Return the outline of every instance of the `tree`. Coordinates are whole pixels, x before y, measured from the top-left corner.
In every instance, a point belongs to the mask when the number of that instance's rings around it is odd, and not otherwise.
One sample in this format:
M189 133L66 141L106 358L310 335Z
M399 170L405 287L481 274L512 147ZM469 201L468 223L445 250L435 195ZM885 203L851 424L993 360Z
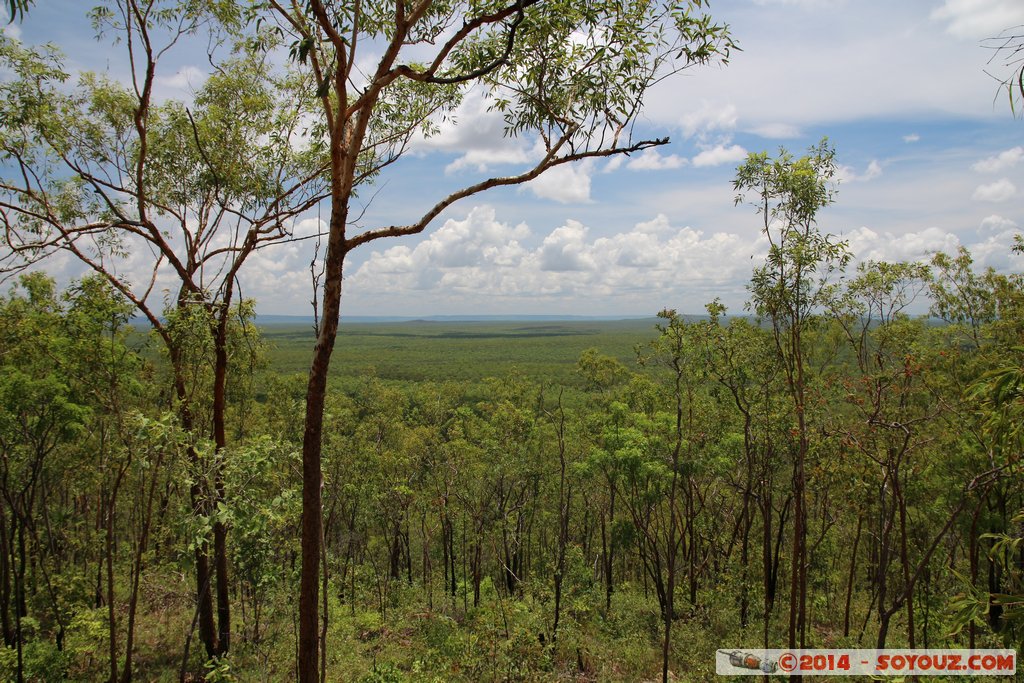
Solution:
M124 47L131 69L129 85L86 71L73 89L66 86L70 76L53 48L27 48L5 36L0 43L0 60L15 76L2 82L0 157L6 163L0 185L0 219L8 252L0 265L13 271L35 263L56 251L67 252L101 275L145 316L166 348L173 372L171 380L181 426L196 439L209 438L216 447L210 487L197 477L190 491L193 510L210 518L223 500L222 454L227 443L226 422L231 327L239 312L239 276L247 259L257 250L291 237L291 219L320 201L324 187L319 149L301 143L308 106L313 98L294 74L280 71L263 51L245 43L239 31L244 22L237 4L230 2L119 0L99 5L89 14L99 35L112 34ZM226 526L217 518L212 525L213 569L207 542L198 545L195 552L199 631L210 657L229 648L231 633ZM209 38L215 71L189 102L155 101L154 90L164 57L175 47L202 34ZM197 334L207 339L213 373L203 395L186 370L187 356ZM168 302L161 299L158 285L167 277L176 284ZM145 253L142 277L132 272L133 256ZM214 622L211 587L216 586L218 625ZM235 49L231 56L222 59L219 48L226 43ZM198 466L196 443L188 450L190 460Z
M996 548L1012 524L1013 511L1019 506L1020 492L1013 479L1020 452L1015 425L1016 395L1021 335L1024 330L1024 275L996 273L993 268L976 269L970 252L962 247L955 256L939 253L931 260L934 277L930 283L931 313L949 323L943 329L941 360L946 364L938 394L945 405L950 432L959 435L954 444L974 471L988 466L1005 475L995 478L980 489L970 517L968 552L970 593L985 597L983 613L988 613L990 627L997 630L1002 627L1004 582L1013 575L1007 574ZM978 588L986 542L992 542L988 556L988 591ZM975 644L977 625L973 619L958 620L958 627L969 626L969 643ZM1018 234L1013 250L1022 251L1022 239Z
M912 562L913 540L924 537L926 546L933 541L932 527L941 528L936 545L947 530L932 520L915 530L909 510L913 499L926 497L919 490L941 478L927 473L926 464L917 462L917 456L932 439L938 408L927 400L921 344L926 337L924 321L910 319L903 311L928 288L929 267L918 263L869 262L858 265L857 274L831 308L856 363L840 381L853 416L835 428L842 437L843 449L867 459L868 472L880 472L881 480L872 483L878 506L868 525L873 544L873 600L878 604L879 624L877 647L884 648L892 616L905 606L909 646L915 647L914 587L920 575L919 566L926 566L932 551L919 553L925 558L918 567ZM899 583L890 575L890 567L898 558L900 570ZM932 490L928 494L938 497L949 492ZM853 553L851 567L857 558Z
M517 0L511 3L474 0L446 5L429 0L391 4L375 1L354 5L334 0L312 0L304 6L267 0L264 17L275 21L271 30L292 40L292 55L312 73L322 108L319 118L330 166L330 208L320 305L321 320L309 375L303 448L303 527L299 657L300 681L317 682L317 619L321 526L321 447L327 375L336 338L345 258L353 249L379 239L421 233L446 207L490 188L526 183L550 168L585 159L639 151L667 143L667 139L632 140L632 127L648 89L674 71L728 57L733 44L725 27L712 23L699 0L679 4L594 0L582 3L559 0ZM431 130L435 115L451 111L469 87L477 87L505 117L507 134L538 139L544 151L532 167L516 175L485 178L446 196L405 223L353 232L351 204L356 187L399 159L414 135ZM376 65L364 75L357 66L364 51L374 52Z
M9 21L12 22L19 16L23 17L25 12L32 3L33 0L6 0L9 8Z
M1011 111L1015 116L1019 115L1019 109L1024 98L1024 25L1006 28L1002 33L985 41L984 46L994 52L988 63L996 62L1003 73L989 74L999 82L998 94L1005 92Z
M43 531L37 525L37 508L45 505L46 491L53 472L63 466L53 457L61 447L82 434L90 409L60 368L67 363L68 339L61 333L60 308L52 281L40 273L30 273L19 279L24 295L14 290L9 299L0 299L0 337L4 341L0 355L0 556L0 617L5 645L15 647L17 654L17 681L24 681L23 648L26 642L25 623L30 616L29 605L36 586L35 567L38 558L52 617L57 651L62 650L67 625L59 596L52 582L52 571L34 550L42 547Z
M744 467L740 519L741 549L741 579L740 624L747 626L749 603L748 573L750 536L754 520L754 505L760 513L763 595L763 643L768 648L770 620L777 594L780 553L786 516L792 503L792 493L788 494L780 506L776 505L777 492L774 485L780 465L777 445L784 442L783 429L778 418L782 399L778 388L780 369L776 360L774 343L767 331L743 318L734 318L724 325L725 307L717 300L707 305L712 333L705 336L705 355L710 374L727 390L742 421L743 463ZM773 534L774 517L778 515L778 540Z
M690 325L674 310L665 309L657 315L666 322L657 326L659 337L650 343L647 349L638 349L638 360L642 365L661 366L665 368L671 396L671 412L659 413L661 452L655 462L660 471L662 488L658 496L667 503L667 523L649 525L650 517L631 506L635 526L640 530L654 560L651 573L658 590L664 627L662 647L662 682L667 683L671 641L671 626L676 617L675 596L680 552L688 563L689 592L691 603L696 603L696 538L697 508L694 476L698 452L703 448L706 434L699 416L698 392L707 375L699 359L703 351L700 336L707 331L696 324Z
M130 86L87 72L69 92L60 56L50 48L31 49L3 37L0 58L16 77L3 82L5 131L0 138L0 156L6 163L0 195L8 268L24 267L56 251L67 251L101 275L146 317L168 350L179 419L186 432L195 433L207 426L219 460L226 444L225 419L229 354L228 329L237 309L239 275L247 259L260 248L291 238L290 219L321 200L322 183L315 151L299 142L308 96L293 75L278 72L262 51L243 48L222 61L189 104L177 101L155 102L154 91L163 58L175 45L206 32L214 48L225 41L238 45L239 8L232 3L121 0L96 7L90 14L98 33L110 32L123 41L132 70ZM200 634L210 656L227 650L231 629L227 574L226 527L218 518L213 524L213 569L205 542L196 548L196 578ZM204 417L184 367L187 340L177 334L189 326L210 339L212 375ZM224 496L220 463L216 463L209 489L198 478L190 490L191 504L198 514L211 517ZM177 286L165 318L157 284L168 275ZM132 254L152 253L148 273L140 279L130 271ZM218 627L214 623L211 586L216 583ZM189 447L189 459L198 464L196 447Z
M806 411L809 376L804 335L814 323L816 314L829 300L832 292L827 279L836 269L844 267L850 258L845 246L817 229L817 213L832 202L831 182L836 172L835 153L825 139L797 160L783 148L774 160L765 153L753 154L738 168L734 186L737 204L747 202L755 206L763 221L763 231L770 243L766 263L755 269L749 286L754 310L771 324L778 360L781 364L792 404L795 424L792 433L794 520L789 629L789 647L797 647L797 631L802 648L806 629L806 461L810 443Z

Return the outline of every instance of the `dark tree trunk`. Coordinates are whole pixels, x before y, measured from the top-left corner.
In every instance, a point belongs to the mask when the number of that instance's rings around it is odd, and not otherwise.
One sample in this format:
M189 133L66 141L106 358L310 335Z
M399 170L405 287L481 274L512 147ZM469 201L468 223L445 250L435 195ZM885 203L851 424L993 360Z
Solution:
M856 569L857 555L863 524L863 515L859 515L851 557L847 583L844 613L844 638L849 636L850 619L852 595Z
M226 388L228 357L227 352L227 320L231 295L230 284L223 310L217 312L218 320L213 332L215 336L215 361L212 422L215 447L213 471L215 495L214 507L224 502L225 493L223 477L223 459L226 446ZM213 527L214 541L214 563L216 572L218 644L216 649L218 655L226 654L230 648L231 630L231 618L228 567L227 532L225 524L219 520L219 516Z

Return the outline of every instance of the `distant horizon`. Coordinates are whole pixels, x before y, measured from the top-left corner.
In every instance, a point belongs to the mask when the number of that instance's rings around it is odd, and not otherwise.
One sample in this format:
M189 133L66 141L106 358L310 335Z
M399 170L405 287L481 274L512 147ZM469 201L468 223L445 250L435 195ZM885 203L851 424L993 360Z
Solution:
M620 314L598 315L530 313L475 314L477 313L394 315L365 315L357 314L347 315L343 313L340 317L342 321L372 320L440 322L451 321L508 321L535 320L566 321L570 320L589 321L637 320L649 318L657 318L657 314ZM294 315L267 313L256 313L256 319L265 321L270 319L301 320L313 321L314 315ZM696 314L683 313L683 315L700 315Z
M380 322L518 322L536 321L541 322L603 322L657 319L657 314L578 315L572 314L539 314L521 313L519 314L442 314L420 315L349 315L343 314L339 317L342 323ZM314 315L296 315L256 312L255 319L258 324L314 323ZM133 315L129 321L133 324L149 324L145 316ZM689 313L683 312L682 316L691 317L707 316L707 313Z
M339 318L342 324L407 323L463 323L568 322L625 322L650 320L653 324L658 318L657 314L642 315L632 314L610 315L534 314L449 314L427 315L343 315ZM254 321L259 325L314 324L314 317L310 315L264 314L257 313ZM744 310L736 313L723 312L721 318L757 318L755 313ZM912 319L924 318L930 321L941 321L927 311L905 313ZM707 319L710 315L706 312L697 313L684 311L680 313L681 317L692 319ZM142 316L134 315L129 320L130 325L148 325L149 320Z

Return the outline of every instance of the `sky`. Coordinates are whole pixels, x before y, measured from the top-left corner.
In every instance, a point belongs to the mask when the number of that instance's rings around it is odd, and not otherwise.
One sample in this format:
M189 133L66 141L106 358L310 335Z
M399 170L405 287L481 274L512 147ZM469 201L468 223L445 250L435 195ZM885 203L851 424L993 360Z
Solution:
M735 204L731 181L747 153L787 149L798 155L827 135L836 150L841 172L835 203L819 214L819 228L847 241L856 260L927 260L932 253L968 247L979 265L1020 273L1024 259L1009 249L1024 220L1024 121L1014 117L992 74L1006 73L985 40L1024 23L1024 1L1008 0L719 0L709 5L715 20L728 23L740 49L727 65L692 69L665 81L649 94L637 130L644 137L670 137L671 144L638 154L559 167L527 185L476 195L447 210L421 235L369 244L352 254L346 264L342 315L477 315L530 314L604 316L650 315L666 307L696 314L717 297L733 312L743 312L751 272L764 258L767 243L753 207ZM382 177L360 223L366 227L408 222L455 188L522 169L532 157L532 141L504 137L501 120L472 92L440 134L419 143ZM261 250L247 264L241 288L263 314L311 315L310 241ZM3 29L26 42L57 41L82 68L119 70L115 48L98 50L80 0L39 4L19 23ZM205 78L204 54L181 54L159 82L163 97L184 97ZM69 258L57 258L44 266L62 280L79 273ZM313 234L327 207L298 219L295 234Z

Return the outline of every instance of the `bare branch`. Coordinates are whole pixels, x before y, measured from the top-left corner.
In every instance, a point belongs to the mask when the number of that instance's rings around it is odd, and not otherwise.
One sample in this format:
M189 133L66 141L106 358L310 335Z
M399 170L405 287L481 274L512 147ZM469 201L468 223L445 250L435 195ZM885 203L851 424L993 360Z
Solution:
M585 151L557 157L557 151L568 141L568 136L563 136L551 152L532 169L519 175L504 177L493 177L465 188L449 195L437 203L416 222L403 226L392 226L368 231L350 238L346 242L346 247L350 250L358 246L381 238L410 235L419 233L444 210L456 202L494 187L518 185L535 179L548 169L589 158L596 158L636 152L649 148L668 144L668 138L664 138L639 142L625 148Z

